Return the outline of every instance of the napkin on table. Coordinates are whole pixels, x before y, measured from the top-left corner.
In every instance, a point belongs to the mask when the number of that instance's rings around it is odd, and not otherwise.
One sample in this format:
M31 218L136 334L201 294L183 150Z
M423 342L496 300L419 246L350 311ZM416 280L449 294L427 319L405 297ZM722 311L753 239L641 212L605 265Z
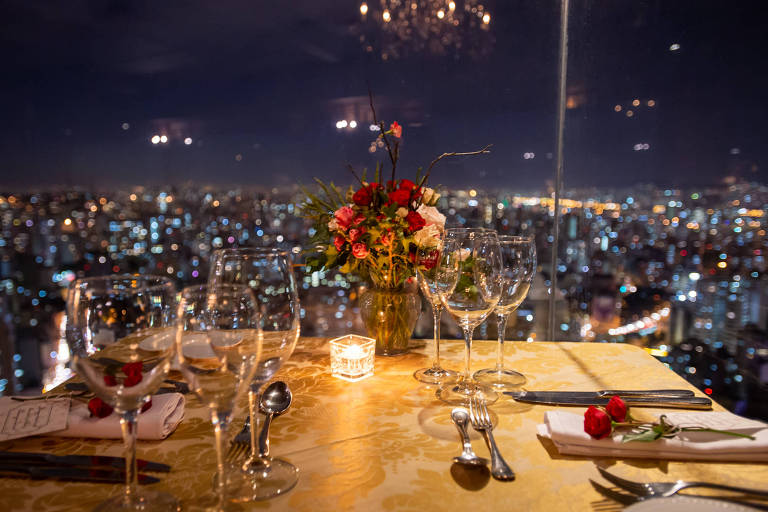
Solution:
M185 397L179 393L165 393L152 396L152 406L138 416L138 438L144 440L157 440L164 439L174 431L184 416ZM70 409L68 417L68 425L66 429L50 433L49 435L68 437L79 437L109 439L122 439L119 413L114 413L104 418L91 417L86 403L73 400Z
M701 432L681 432L674 438L664 438L651 442L621 442L623 434L620 432L603 439L594 439L584 431L584 415L561 411L549 411L545 413L544 424L537 425L540 436L551 439L561 454L615 457L629 457L682 460L745 461L768 461L768 425L759 421L747 419L728 412L670 412L665 414L668 421L677 426L696 426L737 432L754 436L754 440L721 434Z

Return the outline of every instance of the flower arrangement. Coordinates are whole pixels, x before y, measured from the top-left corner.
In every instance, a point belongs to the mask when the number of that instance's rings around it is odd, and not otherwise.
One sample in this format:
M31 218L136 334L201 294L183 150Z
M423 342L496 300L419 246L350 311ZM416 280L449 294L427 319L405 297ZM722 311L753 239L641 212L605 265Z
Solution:
M420 311L418 295L400 291L415 275L417 266L426 269L434 268L438 261L440 241L446 218L435 208L441 195L427 185L433 167L444 157L475 155L489 152L489 145L479 151L444 153L433 160L424 174L418 169L414 180L397 178L396 174L404 128L395 120L388 127L377 119L372 95L369 91L370 106L379 134L369 149L385 148L391 165L389 179L384 178L381 164L377 164L372 181L367 181L365 169L360 176L350 164L349 168L357 183L344 192L333 183L327 184L316 178L322 193L314 194L305 189L306 199L300 206L302 214L313 221L314 234L311 240L314 254L307 257L307 270L313 271L337 268L343 273L357 274L373 286L373 290L365 290L360 301L361 314L370 336L376 339L376 354L393 355L405 352Z
M356 273L378 288L395 289L402 287L406 280L415 275L416 254L419 248L437 247L446 219L435 207L441 195L427 185L432 168L444 157L488 153L490 145L478 151L461 153L445 153L433 160L423 177L419 168L414 181L395 178L404 128L396 121L392 122L387 130L384 123L377 120L371 94L371 109L380 133L371 148L385 147L391 164L391 178L384 181L381 164L377 164L372 182L367 181L365 170L360 177L350 165L350 169L358 184L350 187L344 192L333 183L327 184L315 178L323 194L314 194L304 189L307 199L300 207L303 214L313 221L314 235L310 241L319 253L306 259L309 271L337 268L344 273ZM436 265L437 257L425 259L423 265Z
M746 438L754 440L753 436L730 431L720 430L703 427L681 427L670 423L665 415L661 415L658 422L644 422L635 420L630 413L629 408L619 396L613 396L604 407L589 406L584 416L584 431L597 440L611 435L619 428L627 429L627 433L623 435L622 442L636 441L649 442L662 438L671 438L682 432L708 432Z

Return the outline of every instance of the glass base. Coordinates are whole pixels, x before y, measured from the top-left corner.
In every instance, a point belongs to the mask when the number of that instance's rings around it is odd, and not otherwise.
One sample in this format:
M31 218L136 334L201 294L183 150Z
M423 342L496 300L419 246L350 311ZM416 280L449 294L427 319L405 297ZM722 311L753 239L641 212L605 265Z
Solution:
M412 376L418 381L427 384L445 384L455 382L459 375L454 371L444 369L438 366L439 367L424 368L417 370Z
M169 494L161 492L146 490L139 490L131 500L127 500L125 495L116 496L98 505L94 510L100 512L131 511L154 512L175 512L181 510L181 504L175 497Z
M271 458L266 461L259 459L253 464L244 469L242 466L237 469L232 468L227 474L227 495L232 501L243 502L266 500L283 494L291 490L298 482L299 469L292 464L282 459Z
M469 401L471 397L476 397L483 400L488 404L492 404L498 400L499 395L489 387L472 382L468 384L460 383L454 385L444 386L437 390L436 395L442 402L452 405L459 405L469 407Z
M500 370L489 368L479 370L473 374L473 378L480 383L489 386L495 390L505 390L519 387L526 383L527 379L524 375L516 371L507 369Z

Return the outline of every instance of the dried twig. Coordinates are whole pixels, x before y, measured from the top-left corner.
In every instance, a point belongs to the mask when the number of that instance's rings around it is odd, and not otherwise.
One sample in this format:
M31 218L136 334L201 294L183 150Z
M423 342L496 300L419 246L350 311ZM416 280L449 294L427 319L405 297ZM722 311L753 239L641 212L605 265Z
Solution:
M442 159L446 157L461 156L467 156L490 153L489 148L493 146L491 143L480 150L469 152L456 152L444 153L433 160L430 164L427 172L422 180L420 185L427 183L429 177L433 166Z
M392 165L392 172L391 179L394 183L397 161L397 159L388 139L385 132L386 132L385 126L383 122L378 121L374 105L373 94L369 84L368 86L369 101L373 117L374 123L380 127L380 133L385 143Z
M350 171L357 181L364 187L365 185L362 180L357 174L354 169L354 168L351 163L348 163L347 166Z

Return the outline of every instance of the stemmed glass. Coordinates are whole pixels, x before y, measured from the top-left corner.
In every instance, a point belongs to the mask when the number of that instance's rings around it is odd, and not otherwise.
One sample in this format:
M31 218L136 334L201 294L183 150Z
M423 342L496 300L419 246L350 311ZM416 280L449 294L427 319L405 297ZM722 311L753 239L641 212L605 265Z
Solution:
M439 266L447 271L439 278L445 287L440 289L439 293L441 301L463 330L465 337L465 367L456 384L441 387L437 392L437 397L448 404L468 405L470 398L474 396L489 403L495 402L498 396L493 390L474 381L470 372L470 363L473 330L486 319L496 306L501 297L502 275L503 269L499 242L495 231L481 229L455 228L446 230L444 244L444 254L440 261ZM454 264L459 266L459 274L455 286L450 288L450 270Z
M248 286L255 295L260 311L260 325L263 335L263 351L248 392L251 433L251 452L246 461L239 466L240 472L231 472L228 476L232 481L232 489L238 489L236 499L241 502L267 499L286 492L294 487L298 480L298 468L284 460L264 455L256 442L257 424L257 409L261 390L265 383L271 379L293 352L300 332L300 310L297 284L293 273L290 255L287 251L275 248L240 248L219 250L214 254L208 284L235 283Z
M443 240L441 236L435 247L420 247L417 251L417 261L418 281L422 292L432 306L434 326L434 349L431 367L418 369L413 375L416 380L428 384L440 384L454 382L458 376L456 372L442 368L440 364L440 323L443 307L439 293L440 289L451 289L455 286L458 275L458 260L453 258L441 266L440 262L443 251Z
M139 489L136 456L137 423L140 409L159 388L169 372L174 352L174 343L146 343L151 336L156 341L172 335L172 324L175 311L175 287L172 281L164 277L146 276L114 275L77 279L70 284L67 297L66 339L72 355L72 367L96 396L114 408L121 417L120 421L125 448L126 470L126 485L123 493L99 505L96 510L106 511L125 510L160 511L177 510L180 504L172 495L155 491Z
M533 237L499 236L499 240L504 268L502 295L500 300L494 311L497 315L498 337L497 360L495 368L489 368L478 370L474 375L475 380L499 390L519 386L526 382L526 376L516 371L504 368L504 345L506 324L508 316L518 308L525 298L530 288L536 270L536 251Z
M217 287L195 286L187 287L182 291L178 311L176 338L176 349L179 366L192 391L209 410L214 428L217 460L217 477L215 481L216 502L210 504L202 503L206 510L220 511L240 508L229 502L227 469L224 463L224 442L236 401L244 392L254 375L262 351L262 337L259 327L259 313L255 297L248 287L237 285L225 285Z

